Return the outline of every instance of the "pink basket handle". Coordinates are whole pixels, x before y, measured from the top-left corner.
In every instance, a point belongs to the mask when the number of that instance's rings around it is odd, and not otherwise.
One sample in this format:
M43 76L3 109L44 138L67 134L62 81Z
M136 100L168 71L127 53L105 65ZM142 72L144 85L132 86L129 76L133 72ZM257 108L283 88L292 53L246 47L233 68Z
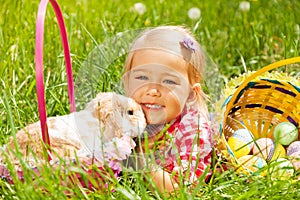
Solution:
M48 155L49 162L51 159L50 140L48 132L47 121L46 107L45 100L43 68L43 52L44 30L44 24L45 16L48 0L41 0L39 5L37 18L36 29L35 57L36 73L36 87L38 102L38 108L40 120L42 135L43 142L47 145ZM68 85L68 91L70 106L70 112L75 112L76 110L74 92L74 85L72 71L72 65L71 60L68 40L66 30L62 13L58 4L55 0L49 0L55 12L58 23L60 30L61 37L64 50L64 54L66 65L66 69Z

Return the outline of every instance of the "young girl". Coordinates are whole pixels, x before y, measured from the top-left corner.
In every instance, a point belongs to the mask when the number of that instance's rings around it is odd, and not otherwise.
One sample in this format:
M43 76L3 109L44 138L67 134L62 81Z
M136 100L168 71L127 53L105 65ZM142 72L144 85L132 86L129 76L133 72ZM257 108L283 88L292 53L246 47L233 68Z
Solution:
M162 26L147 31L141 34L133 43L128 54L125 67L125 73L123 77L126 95L132 98L141 105L145 114L147 123L147 136L142 143L140 150L145 153L154 152L156 163L150 173L153 180L159 190L169 192L178 188L179 181L184 181L184 184L196 184L199 178L211 164L211 148L212 144L208 113L205 101L205 96L201 88L200 82L202 81L204 68L206 64L206 57L201 47L188 30L178 26Z

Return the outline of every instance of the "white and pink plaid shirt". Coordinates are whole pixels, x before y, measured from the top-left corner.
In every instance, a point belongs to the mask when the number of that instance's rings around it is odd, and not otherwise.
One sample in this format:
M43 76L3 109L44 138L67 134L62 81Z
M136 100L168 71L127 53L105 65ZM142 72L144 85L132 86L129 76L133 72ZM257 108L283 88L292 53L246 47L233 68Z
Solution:
M181 171L181 175L185 178L185 184L196 183L199 178L204 172L211 164L212 144L212 132L210 127L209 122L205 116L200 110L201 109L190 108L187 106L181 115L175 119L171 126L168 128L166 133L158 141L168 140L169 145L162 149L157 150L155 153L156 163L172 174L174 173L178 175ZM207 173L206 178L210 176L210 173Z

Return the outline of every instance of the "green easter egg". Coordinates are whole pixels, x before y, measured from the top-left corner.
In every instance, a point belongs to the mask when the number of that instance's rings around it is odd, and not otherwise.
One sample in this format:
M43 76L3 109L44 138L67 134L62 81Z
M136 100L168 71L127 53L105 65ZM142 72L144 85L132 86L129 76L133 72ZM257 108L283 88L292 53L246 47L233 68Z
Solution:
M278 124L277 124L275 128L274 129L273 136L275 141L283 145L288 145L294 141L297 140L298 136L298 130L296 126L289 122L282 122Z

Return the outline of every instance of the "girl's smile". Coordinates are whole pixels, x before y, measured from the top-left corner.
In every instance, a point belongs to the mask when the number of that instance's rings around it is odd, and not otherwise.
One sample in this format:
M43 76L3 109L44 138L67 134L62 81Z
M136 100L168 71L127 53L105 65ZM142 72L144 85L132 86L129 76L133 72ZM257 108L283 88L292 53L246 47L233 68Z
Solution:
M141 103L141 105L145 111L147 109L155 111L156 110L160 110L164 108L164 106L157 104L151 104L145 103Z

